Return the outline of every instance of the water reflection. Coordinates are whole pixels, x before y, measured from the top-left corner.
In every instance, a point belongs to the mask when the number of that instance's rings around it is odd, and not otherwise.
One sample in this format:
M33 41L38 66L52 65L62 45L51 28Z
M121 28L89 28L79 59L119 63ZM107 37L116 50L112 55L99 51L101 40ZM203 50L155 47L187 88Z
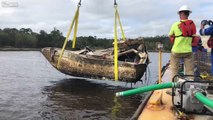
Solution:
M42 104L43 108L41 112L42 118L53 119L51 118L58 119L98 119L102 120L121 119L129 119L134 113L140 103L141 96L134 96L122 98L115 98L114 94L118 91L126 90L127 88L116 86L109 85L105 83L100 83L93 81L89 81L85 79L79 79L74 78L70 79L66 79L55 82L53 82L53 85L44 87L43 94L48 95L47 100Z

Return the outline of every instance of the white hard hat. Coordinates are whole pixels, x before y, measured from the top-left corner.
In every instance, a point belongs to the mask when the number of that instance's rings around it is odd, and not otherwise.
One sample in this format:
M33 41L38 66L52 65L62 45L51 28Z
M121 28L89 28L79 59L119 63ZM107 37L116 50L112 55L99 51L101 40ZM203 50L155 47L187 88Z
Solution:
M193 13L192 12L188 6L186 5L182 5L184 6L181 6L178 12L178 13L182 11L189 11L189 13Z

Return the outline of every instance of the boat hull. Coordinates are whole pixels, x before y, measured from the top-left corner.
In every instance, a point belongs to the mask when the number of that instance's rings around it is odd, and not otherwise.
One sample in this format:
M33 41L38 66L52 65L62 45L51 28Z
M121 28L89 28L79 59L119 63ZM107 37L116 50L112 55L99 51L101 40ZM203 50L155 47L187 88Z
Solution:
M55 68L63 73L74 76L84 77L98 79L114 79L114 63L112 59L97 58L85 56L85 55L78 54L78 52L74 51L65 50L63 55L61 59L59 67L57 67L57 65L60 53L61 53L61 49L54 48L54 52L53 53L50 47L47 48L43 48L41 51L42 53L46 58ZM131 82L135 82L141 79L141 78L146 70L147 65L145 64L138 64L130 62L119 61L118 65L119 67L119 72L118 77L119 75L119 81ZM51 54L54 53L54 55Z

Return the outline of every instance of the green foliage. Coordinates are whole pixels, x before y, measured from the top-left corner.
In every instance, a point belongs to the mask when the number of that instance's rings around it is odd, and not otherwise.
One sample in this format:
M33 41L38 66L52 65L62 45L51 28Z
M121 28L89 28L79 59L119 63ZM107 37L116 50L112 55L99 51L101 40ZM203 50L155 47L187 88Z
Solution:
M57 47L62 48L65 38L62 33L58 29L54 28L50 33L45 32L47 31L42 30L38 33L33 32L30 28L20 28L22 29L18 30L15 28L3 28L5 29L0 29L0 47L8 47L27 48L34 48L53 47ZM81 37L77 37L76 45L76 49L82 49L86 47L87 46L93 49L109 48L114 46L111 44L113 43L113 39L102 38L98 38L95 36L79 36ZM147 50L151 51L155 51L156 49L156 44L157 42L161 42L164 44L164 48L165 52L170 50L172 45L171 45L168 37L164 35L161 36L149 37L144 37L145 45L146 43ZM72 44L72 40L69 40L67 44L66 49L71 49Z
M22 33L17 33L15 37L15 45L14 46L18 48L35 48L37 43L37 39L35 35Z
M43 30L41 30L39 34L34 32L29 28L22 28L19 30L18 30L15 28L5 28L4 30L0 29L0 47L8 47L25 48L35 48L50 47L61 47L65 38L60 31L55 28L54 29L54 30L50 32L50 34L47 33Z
M49 34L43 30L40 31L40 34L37 34L37 39L38 39L37 43L37 47L41 48L46 47L62 47L63 43L65 39L65 38L60 31L55 28L54 29L54 30L49 33L51 34Z
M171 44L168 36L164 35L160 36L150 37L144 37L144 39L146 46L147 50L152 51L156 51L157 45L157 43L161 42L162 43L164 47L164 51L170 51L172 47L172 44Z
M113 47L112 46L113 39L99 38L94 37L90 36L88 37L84 37L80 36L82 37L77 37L77 39L76 48L81 49L86 47L84 46L87 46L94 49L105 48Z

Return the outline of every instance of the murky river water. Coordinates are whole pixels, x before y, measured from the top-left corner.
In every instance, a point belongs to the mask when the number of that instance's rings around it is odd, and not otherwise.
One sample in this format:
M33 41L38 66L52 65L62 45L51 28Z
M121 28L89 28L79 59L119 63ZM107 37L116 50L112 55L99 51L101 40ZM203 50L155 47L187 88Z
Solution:
M107 81L89 80L82 78L76 78L62 74L52 67L46 60L40 52L0 52L0 71L0 120L42 120L44 119L57 120L108 120L129 119L134 113L140 103L143 96L134 96L122 98L114 98L115 92L125 90L130 88L125 87L125 83ZM150 64L150 70L153 71L148 74L149 79L156 79L157 70L157 61L153 61L157 59L156 53L151 53L150 56L151 60L156 64ZM140 86L141 82L136 85Z

